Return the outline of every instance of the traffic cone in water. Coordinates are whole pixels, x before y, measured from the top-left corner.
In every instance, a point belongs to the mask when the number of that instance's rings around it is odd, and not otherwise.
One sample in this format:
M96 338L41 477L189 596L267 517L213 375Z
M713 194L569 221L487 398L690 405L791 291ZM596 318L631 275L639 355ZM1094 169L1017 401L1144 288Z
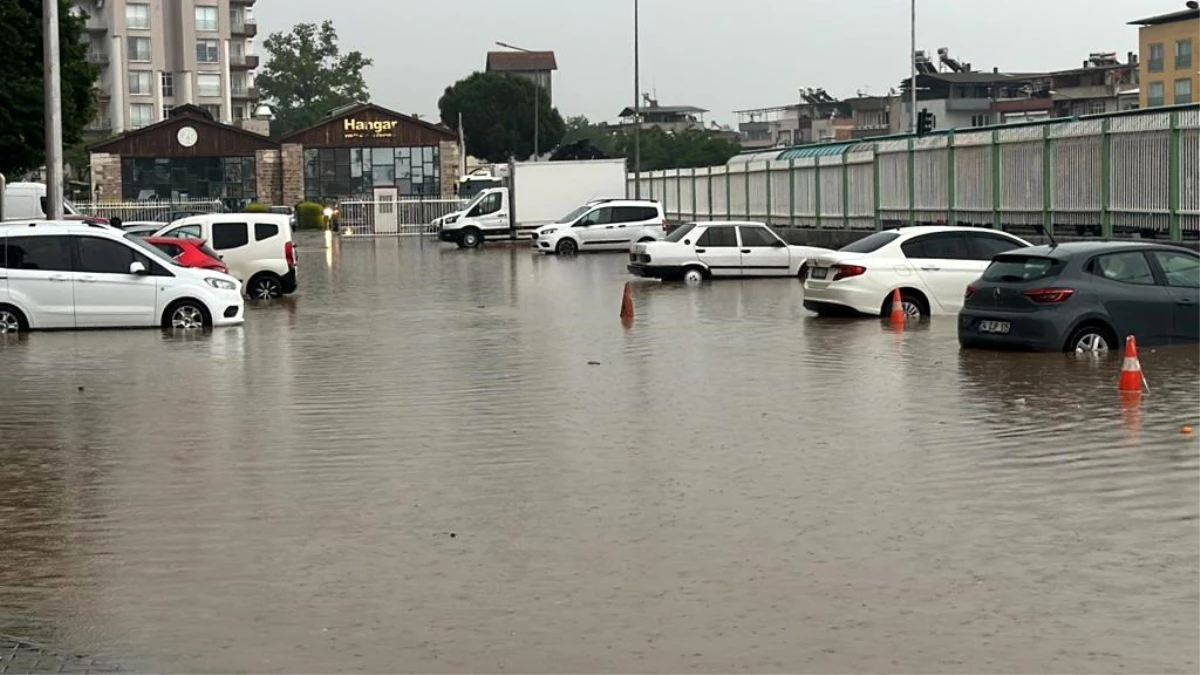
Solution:
M1123 362L1119 378L1118 391L1125 393L1141 393L1145 382L1137 354L1136 341L1133 335L1127 336Z
M906 315L904 309L900 290L896 288L893 292L889 322L893 326L903 326L906 322Z
M620 313L620 317L624 320L628 321L634 319L634 309L630 282L625 283L624 290Z

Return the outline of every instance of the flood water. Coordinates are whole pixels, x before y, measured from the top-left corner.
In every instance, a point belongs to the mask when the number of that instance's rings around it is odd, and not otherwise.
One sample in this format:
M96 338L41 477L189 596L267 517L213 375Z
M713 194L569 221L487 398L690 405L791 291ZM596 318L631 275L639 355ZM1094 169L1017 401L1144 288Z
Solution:
M1122 406L1115 391L1119 358L1093 361L1058 355L959 353L953 318L935 320L896 336L877 321L820 320L804 311L796 280L729 281L693 287L635 281L636 321L626 329L617 316L626 275L623 255L539 259L524 247L464 251L417 239L336 242L327 250L317 238L300 247L301 294L250 309L246 326L183 339L149 331L37 334L0 343L0 628L141 672L1196 672L1200 661L1200 352L1195 347L1141 352L1151 392L1136 406Z

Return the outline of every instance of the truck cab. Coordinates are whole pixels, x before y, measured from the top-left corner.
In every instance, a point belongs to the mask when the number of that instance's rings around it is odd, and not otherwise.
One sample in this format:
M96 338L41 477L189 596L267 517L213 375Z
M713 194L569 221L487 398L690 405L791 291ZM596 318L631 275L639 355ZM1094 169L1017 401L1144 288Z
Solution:
M482 244L485 237L508 233L511 227L509 201L509 189L502 187L487 189L479 193L463 210L460 216L450 222L444 223L439 233L440 240L454 243L461 248L474 248Z

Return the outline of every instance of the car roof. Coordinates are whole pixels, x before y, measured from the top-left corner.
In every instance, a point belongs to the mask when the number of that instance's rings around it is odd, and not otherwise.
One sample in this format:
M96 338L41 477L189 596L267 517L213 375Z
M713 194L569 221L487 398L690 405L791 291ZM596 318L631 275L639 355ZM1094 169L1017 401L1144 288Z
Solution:
M897 233L903 236L914 236L928 234L962 232L980 232L1001 234L1011 237L1016 237L1013 234L994 229L981 227L959 226L922 225L920 226L908 226L881 230L880 232L886 232Z
M109 225L76 220L51 221L47 220L13 220L0 223L0 233L10 237L14 236L39 235L43 236L73 234L98 233L108 234L115 237L123 236L123 231Z
M205 240L188 237L144 237L143 240L152 243L161 243L177 245L189 247L194 247L206 244Z
M766 223L758 221L739 221L729 220L727 221L691 221L697 226L713 227L714 226L766 226Z
M1060 243L1056 245L1040 245L1022 249L1010 253L1043 257L1062 258L1128 251L1149 250L1166 250L1179 251L1197 254L1194 250L1177 244L1161 242L1139 241L1074 241Z
M204 214L194 214L168 223L164 223L164 227L180 221L217 220L229 222L249 221L258 222L272 222L286 224L290 224L291 219L289 215L270 213L208 213Z
M586 205L590 206L603 205L624 205L657 206L661 205L659 201L651 199L605 198L590 200Z

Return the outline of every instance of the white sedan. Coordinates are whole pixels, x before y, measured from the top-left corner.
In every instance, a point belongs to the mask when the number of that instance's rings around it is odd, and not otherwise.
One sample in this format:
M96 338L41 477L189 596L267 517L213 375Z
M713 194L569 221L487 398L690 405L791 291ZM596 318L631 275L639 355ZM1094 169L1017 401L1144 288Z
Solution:
M927 317L935 314L956 314L962 307L967 286L979 278L995 255L1011 250L1030 246L1029 242L1001 231L969 227L939 226L918 226L877 232L833 252L822 254L810 262L804 274L804 308L822 315L852 313L881 316L890 313L894 289L900 289L905 314L911 318Z
M635 276L665 279L681 279L690 283L697 283L708 278L731 277L738 278L761 277L797 277L806 260L831 251L823 248L789 245L762 222L708 222L684 224L661 241L638 243L632 247L627 268Z

